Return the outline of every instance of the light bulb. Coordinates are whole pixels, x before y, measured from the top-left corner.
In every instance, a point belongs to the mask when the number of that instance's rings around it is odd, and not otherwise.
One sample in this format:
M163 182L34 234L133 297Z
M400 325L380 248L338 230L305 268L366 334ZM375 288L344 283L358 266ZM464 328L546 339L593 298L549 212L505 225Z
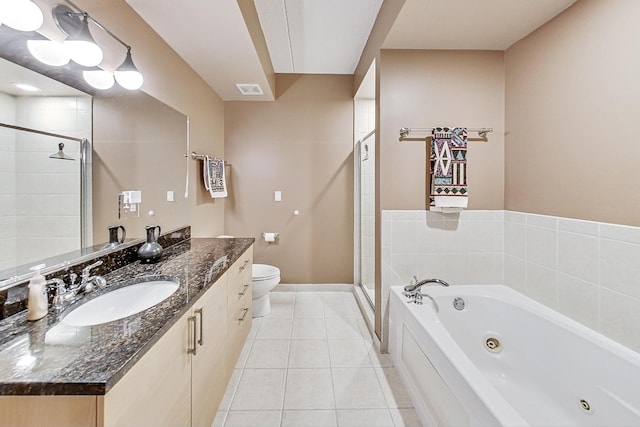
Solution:
M68 52L61 43L50 40L27 40L27 46L29 51L36 59L45 64L52 66L62 66L67 64L70 60L70 56Z
M0 3L0 16L2 16L2 23L14 29L21 31L35 31L41 27L43 23L43 14L39 7L30 0L2 0Z
M111 88L114 84L114 76L109 72L98 68L90 70L83 70L83 76L86 82L93 87L100 90L106 90Z
M130 47L128 47L126 58L122 64L114 73L115 79L119 85L128 90L137 90L143 85L143 76L137 69L134 64L131 56Z
M66 39L63 44L73 61L81 65L88 67L96 66L102 62L103 56L102 50L95 42L89 30L88 23L88 15L85 14L85 16L81 26L77 33Z

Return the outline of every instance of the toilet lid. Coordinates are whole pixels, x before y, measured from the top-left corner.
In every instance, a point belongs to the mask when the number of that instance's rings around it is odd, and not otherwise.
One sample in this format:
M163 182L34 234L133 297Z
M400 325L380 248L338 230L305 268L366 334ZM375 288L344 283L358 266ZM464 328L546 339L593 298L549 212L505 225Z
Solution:
M279 268L270 265L262 264L253 264L252 269L252 280L261 280L270 279L279 276L280 272Z

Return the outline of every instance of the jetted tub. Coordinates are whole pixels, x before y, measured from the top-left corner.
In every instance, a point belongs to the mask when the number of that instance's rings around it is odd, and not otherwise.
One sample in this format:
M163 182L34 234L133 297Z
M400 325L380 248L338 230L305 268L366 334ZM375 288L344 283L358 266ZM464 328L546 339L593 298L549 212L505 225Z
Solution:
M534 426L555 427L574 426L607 427L640 426L640 355L621 345L505 286L497 285L476 285L443 287L423 286L423 304L406 303L409 299L402 295L402 287L392 287L390 302L390 352L401 377L425 426Z

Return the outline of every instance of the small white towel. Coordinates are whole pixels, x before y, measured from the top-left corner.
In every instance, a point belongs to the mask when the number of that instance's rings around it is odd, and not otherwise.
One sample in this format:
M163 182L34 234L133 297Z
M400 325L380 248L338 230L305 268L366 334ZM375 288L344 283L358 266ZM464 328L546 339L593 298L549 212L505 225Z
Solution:
M227 192L225 173L224 160L206 155L203 164L203 176L205 188L208 190L212 198L216 198L227 197L228 193Z

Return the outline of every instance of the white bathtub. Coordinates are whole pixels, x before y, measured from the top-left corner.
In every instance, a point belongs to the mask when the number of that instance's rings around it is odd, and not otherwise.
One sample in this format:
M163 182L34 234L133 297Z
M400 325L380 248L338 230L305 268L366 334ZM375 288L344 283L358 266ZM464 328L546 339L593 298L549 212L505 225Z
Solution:
M450 286L452 287L424 286L422 291L432 296L439 309L425 296L423 305L408 304L401 287L392 287L390 302L390 352L404 384L409 391L424 426L542 426L546 427L579 426L607 427L640 426L640 355L505 286L494 285ZM461 311L454 308L453 302L456 297L462 298L466 305ZM499 341L500 347L491 352L487 346L494 347Z

